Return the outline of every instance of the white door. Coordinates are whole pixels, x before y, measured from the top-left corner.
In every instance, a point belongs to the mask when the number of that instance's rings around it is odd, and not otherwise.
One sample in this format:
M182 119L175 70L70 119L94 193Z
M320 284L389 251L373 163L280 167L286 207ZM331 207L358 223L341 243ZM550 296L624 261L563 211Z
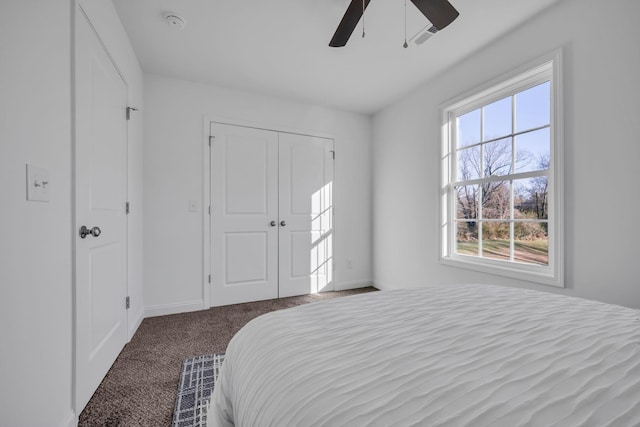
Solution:
M127 287L126 263L127 249L127 226L125 209L127 185L127 126L125 112L127 101L127 88L86 17L81 12L77 18L76 50L76 102L77 134L75 167L76 171L76 305L76 385L77 413L83 409L127 341L127 320L125 302ZM81 237L79 231L83 225L94 232Z
M277 298L278 290L278 133L270 131L212 123L211 162L211 270L212 277L211 294L211 306L216 306Z
M284 297L333 290L332 272L333 204L332 190L333 180L333 140L280 132L279 148L279 296Z
M332 184L333 176L333 140L231 125L211 123L211 166L211 307L333 290L332 271L332 239L333 229Z

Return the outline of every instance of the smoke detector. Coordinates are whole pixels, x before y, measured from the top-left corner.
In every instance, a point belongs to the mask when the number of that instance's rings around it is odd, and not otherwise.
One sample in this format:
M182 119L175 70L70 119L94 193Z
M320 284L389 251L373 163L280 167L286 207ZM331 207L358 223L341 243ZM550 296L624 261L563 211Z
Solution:
M167 23L170 27L174 29L179 31L183 29L185 27L186 23L184 19L180 16L174 13L166 13L164 16Z

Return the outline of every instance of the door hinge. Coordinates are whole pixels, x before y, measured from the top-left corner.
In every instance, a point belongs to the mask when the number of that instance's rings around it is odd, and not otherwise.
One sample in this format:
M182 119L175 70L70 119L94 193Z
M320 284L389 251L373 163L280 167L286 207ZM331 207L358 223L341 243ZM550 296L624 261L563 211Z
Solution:
M126 120L130 120L130 112L133 111L138 111L138 108L131 107L127 106L126 109Z
M215 139L215 136L211 135L209 137L209 145L211 148L212 144L212 140Z
M211 274L209 274L208 277L208 283L211 283Z
M127 201L125 205L125 211L127 215L130 213L130 202Z
M329 152L332 153L332 159L335 160L335 152L336 151L332 150Z
M130 309L130 298L128 295L126 298L126 309Z
M209 206L208 209L208 214L211 215L211 206Z

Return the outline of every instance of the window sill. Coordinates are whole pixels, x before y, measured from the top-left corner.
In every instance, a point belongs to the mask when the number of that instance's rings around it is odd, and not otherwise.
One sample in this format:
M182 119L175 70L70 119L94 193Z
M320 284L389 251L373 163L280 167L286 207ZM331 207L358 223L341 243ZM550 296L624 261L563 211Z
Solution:
M496 260L478 259L468 256L455 255L442 257L440 263L448 266L481 272L482 273L496 275L555 287L564 288L564 281L561 274L553 274L552 268L548 267L506 262Z

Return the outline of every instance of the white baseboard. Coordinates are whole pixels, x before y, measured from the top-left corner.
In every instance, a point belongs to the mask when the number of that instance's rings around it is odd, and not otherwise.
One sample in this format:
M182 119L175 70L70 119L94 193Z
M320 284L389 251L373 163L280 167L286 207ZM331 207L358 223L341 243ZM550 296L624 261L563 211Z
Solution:
M172 304L160 305L145 307L144 312L144 318L187 312L203 310L205 308L203 300L198 300Z
M60 423L60 427L76 427L77 425L77 420L74 411L71 410L68 415L69 416L65 417L64 421Z
M373 281L371 286L373 286L380 290L388 290L393 289L389 287L376 281Z
M340 291L345 290L356 289L370 286L374 286L371 280L364 280L362 281L356 281L337 283L335 285L335 291Z
M203 300L198 300L196 301L191 301L171 304L150 306L144 308L144 314L136 324L134 329L131 332L131 337L144 318L166 315L197 311L207 309ZM335 284L335 291L340 291L345 290L356 289L370 286L374 286L371 280L362 280L360 281L354 281L338 283Z
M129 333L128 338L129 342L131 340L137 330L144 319L145 318L145 314L144 309L143 312L142 310L137 318L136 318L131 322L129 322L130 327L128 333Z
M371 286L372 286L380 290L392 290L402 288L406 288L407 286L389 286L383 283L377 282L378 281L373 281ZM416 287L416 285L412 285L414 286L408 286L410 287Z

